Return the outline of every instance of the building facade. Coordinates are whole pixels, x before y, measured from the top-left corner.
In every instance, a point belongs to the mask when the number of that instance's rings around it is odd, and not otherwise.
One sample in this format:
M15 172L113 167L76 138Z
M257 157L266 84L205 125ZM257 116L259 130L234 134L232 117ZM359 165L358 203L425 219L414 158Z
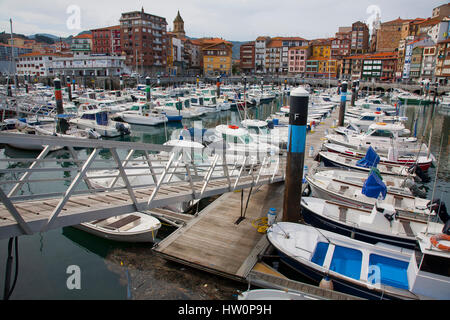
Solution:
M18 75L22 76L26 75L33 76L56 76L56 73L54 72L53 65L54 59L59 57L63 57L65 56L57 53L35 53L22 54L14 60L16 60L16 71Z
M358 21L352 24L351 43L351 54L360 54L365 53L369 51L369 30L368 26L364 23L360 21Z
M154 74L166 71L167 61L168 42L166 33L167 27L167 23L165 18L150 14L144 12L143 7L141 11L137 11L122 13L120 20L121 32L121 50L126 55L125 63L136 72L140 71L145 74Z
M289 62L289 73L292 74L297 74L304 75L306 71L306 62L309 56L309 46L299 46L297 47L293 47L289 48L288 54Z
M76 54L77 53L85 55L86 54L90 54L92 50L92 35L90 34L83 34L81 35L75 36L72 40L71 46L70 50Z
M450 39L449 39L438 42L437 47L436 65L435 70L435 78L441 85L445 85L449 83L448 78L449 80L450 74Z
M125 64L125 56L111 56L104 54L96 54L98 55L78 56L74 55L70 56L56 56L52 59L52 63L51 65L54 73L63 76L119 76L124 72Z
M259 37L255 40L255 72L258 73L266 73L266 47L267 45L270 41L270 37L266 37L263 36Z
M247 74L251 74L255 72L255 42L253 41L241 45L240 48L240 62L239 66L242 72L246 73Z
M116 25L118 26L114 26L96 29L91 30L92 38L92 53L98 54L121 55L122 52L120 43L121 39L120 29L120 25Z

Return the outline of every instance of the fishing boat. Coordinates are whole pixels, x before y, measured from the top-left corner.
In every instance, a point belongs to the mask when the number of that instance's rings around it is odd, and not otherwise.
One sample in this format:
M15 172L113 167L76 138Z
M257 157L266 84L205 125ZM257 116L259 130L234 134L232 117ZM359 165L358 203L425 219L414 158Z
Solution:
M450 299L450 279L449 268L450 246L442 243L442 239L450 239L450 236L444 236L440 234L418 234L419 250L413 250L391 245L381 242L372 244L361 241L336 233L303 224L287 222L279 222L272 225L267 232L268 241L278 252L282 261L295 270L318 284L323 278L327 277L332 281L334 290L368 299L404 299L408 300L429 299ZM440 244L443 249L437 249Z
M425 172L429 169L433 162L433 160L431 157L423 156L400 156L396 153L394 148L392 148L387 156L380 155L380 164L391 165L406 165L410 166L416 164L417 164L420 169ZM341 154L354 157L360 159L364 157L365 153L359 150L346 147L341 145L330 143L325 143L321 146L324 150Z
M161 225L160 221L151 215L139 212L133 212L133 213L121 215L79 224L74 226L76 228L97 236L114 241L127 242L155 242L156 237Z
M411 249L416 248L416 238L419 233L427 231L434 234L441 232L444 226L441 222L428 221L427 216L431 214L430 209L425 209L422 213L412 214L403 214L387 201L374 201L374 204L370 210L365 209L365 206L346 205L341 202L332 201L313 197L302 197L302 212L305 222L314 226L354 238L363 241L374 244L380 242Z
M370 171L372 167L376 167L382 175L393 175L406 177L408 176L417 177L413 172L412 174L413 169L407 166L401 165L382 164L378 164L379 160L379 156L376 153L371 147L367 152L365 157L361 159L349 155L334 153L336 152L320 151L318 154L319 159L327 166L332 167L341 167L359 171L371 172ZM365 161L369 158L369 161Z

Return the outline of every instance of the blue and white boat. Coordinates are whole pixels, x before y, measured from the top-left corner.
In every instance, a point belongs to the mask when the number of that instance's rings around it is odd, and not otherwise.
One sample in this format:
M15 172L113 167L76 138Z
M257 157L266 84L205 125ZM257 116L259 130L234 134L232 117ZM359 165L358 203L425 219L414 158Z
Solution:
M450 251L438 249L431 240L430 235L422 234L418 235L420 250L412 250L390 245L380 242L376 244L371 244L357 240L332 232L301 224L288 222L280 222L272 225L267 232L268 241L277 249L282 261L303 275L318 283L327 276L333 283L334 290L368 299L406 299L410 300L425 299L450 299Z

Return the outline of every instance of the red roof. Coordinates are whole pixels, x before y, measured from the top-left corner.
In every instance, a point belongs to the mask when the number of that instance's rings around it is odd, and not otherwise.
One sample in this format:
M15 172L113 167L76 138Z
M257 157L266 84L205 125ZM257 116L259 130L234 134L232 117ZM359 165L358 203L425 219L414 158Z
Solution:
M92 34L81 34L83 35L78 35L72 38L77 39L84 39L89 38L87 39L92 39Z

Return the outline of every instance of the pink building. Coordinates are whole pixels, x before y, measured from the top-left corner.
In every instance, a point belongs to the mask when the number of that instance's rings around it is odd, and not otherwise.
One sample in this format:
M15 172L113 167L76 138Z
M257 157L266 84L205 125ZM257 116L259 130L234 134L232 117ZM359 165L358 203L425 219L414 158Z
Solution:
M309 46L296 46L298 47L293 47L289 48L288 53L288 59L289 63L288 65L289 69L289 73L294 74L304 73L306 70L306 61L310 54L310 51Z

